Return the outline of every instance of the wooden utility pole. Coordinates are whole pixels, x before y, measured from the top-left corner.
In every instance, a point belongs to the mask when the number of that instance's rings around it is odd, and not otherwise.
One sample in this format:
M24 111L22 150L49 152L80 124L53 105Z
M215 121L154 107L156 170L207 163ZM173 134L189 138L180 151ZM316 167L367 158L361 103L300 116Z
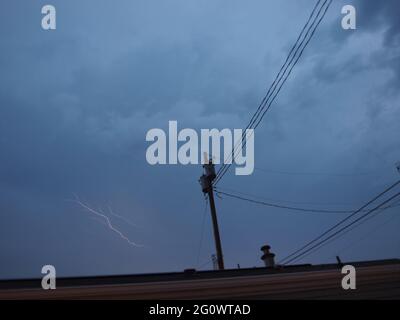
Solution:
M221 242L216 211L214 196L213 184L212 183L216 176L214 164L213 164L211 159L209 162L203 165L205 173L200 177L200 183L202 187L202 191L208 195L210 206L211 216L213 225L213 229L216 251L219 270L224 270L224 265Z

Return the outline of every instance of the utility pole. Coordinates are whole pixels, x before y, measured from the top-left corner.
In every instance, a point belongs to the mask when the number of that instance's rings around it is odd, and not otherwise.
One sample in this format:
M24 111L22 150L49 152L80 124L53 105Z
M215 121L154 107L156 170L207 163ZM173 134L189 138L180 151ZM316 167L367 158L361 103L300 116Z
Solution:
M208 162L203 165L204 170L204 174L200 178L200 182L202 189L203 193L208 195L213 226L213 230L215 243L219 270L224 270L224 264L222 251L222 247L220 237L218 224L215 204L213 186L212 182L216 177L214 164L212 162L212 158Z

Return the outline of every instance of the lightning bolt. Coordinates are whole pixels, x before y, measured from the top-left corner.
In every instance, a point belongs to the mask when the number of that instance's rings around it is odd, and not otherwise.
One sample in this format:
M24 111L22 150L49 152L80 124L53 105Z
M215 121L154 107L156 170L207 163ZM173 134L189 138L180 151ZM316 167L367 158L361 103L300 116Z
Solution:
M133 223L123 216L120 215L113 212L112 208L109 205L108 207L109 213L114 216L122 220L128 224L129 225L136 228L139 228L139 226Z
M101 209L100 210L96 210L92 208L87 204L81 201L77 195L74 195L76 199L72 200L71 200L79 205L87 211L98 217L104 219L106 226L124 240L130 245L134 247L143 247L143 245L138 244L132 241L125 235L113 225L109 217L103 213ZM110 213L111 213L116 216L118 216L116 214L112 213L111 207L110 209L109 207Z

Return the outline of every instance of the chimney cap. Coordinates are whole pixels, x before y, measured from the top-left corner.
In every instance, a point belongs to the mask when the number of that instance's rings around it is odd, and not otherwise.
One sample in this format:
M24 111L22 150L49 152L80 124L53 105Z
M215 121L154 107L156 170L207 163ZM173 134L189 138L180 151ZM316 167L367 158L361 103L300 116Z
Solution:
M272 248L268 245L263 245L265 246L262 246L260 250L263 251L271 249Z

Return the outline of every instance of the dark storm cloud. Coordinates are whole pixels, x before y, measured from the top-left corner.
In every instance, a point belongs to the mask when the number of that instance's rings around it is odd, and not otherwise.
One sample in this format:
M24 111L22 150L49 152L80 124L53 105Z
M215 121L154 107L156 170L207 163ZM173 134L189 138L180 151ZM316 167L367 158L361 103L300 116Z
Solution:
M208 128L243 128L273 79L314 4L309 1L254 1L247 3L240 1L168 1L120 1L116 5L108 1L54 1L58 14L58 30L48 33L40 30L40 1L3 1L1 13L0 92L0 158L1 260L9 262L0 269L0 277L36 276L43 264L54 263L64 275L78 274L123 273L181 270L196 263L204 203L197 181L201 166L149 166L145 159L145 133L153 127L167 128L168 120L178 120L179 127ZM320 175L285 175L256 171L251 177L235 177L231 171L224 179L222 186L274 199L305 203L341 203L351 207L361 204L393 179L393 162L400 157L398 139L399 97L396 90L387 95L387 83L394 83L393 72L398 71L396 2L388 1L376 8L367 2L356 2L359 25L357 31L348 33L340 28L341 2L335 2L313 40L256 135L256 167L278 171L326 172L359 172L368 174L348 178ZM259 265L258 247L268 241L280 257L337 220L337 216L297 216L285 211L279 212L217 198L227 265ZM132 229L121 221L115 221L134 241L145 244L144 248L133 249L70 201L74 192L96 207L106 208L111 203L115 211L140 225L140 229ZM398 241L389 230L381 240L383 249L379 255L363 248L350 258L392 257ZM199 262L204 262L214 250L208 220ZM331 260L330 252L314 256L316 261ZM6 15L17 11L21 15Z
M399 45L400 29L400 22L398 18L398 13L400 9L400 2L393 0L386 1L360 1L354 2L358 10L359 27L371 31L382 28L384 29L384 45L390 47Z
M361 67L360 71L370 68L383 68L389 70L393 73L393 77L388 85L395 88L399 87L400 75L400 57L398 53L400 45L400 23L398 17L398 13L400 9L400 3L397 1L372 1L354 0L352 1L338 1L336 5L338 9L344 5L350 4L354 6L356 10L357 29L352 31L345 32L339 27L341 22L342 16L338 16L329 26L327 32L330 36L326 41L325 46L325 50L332 50L339 51L353 41L357 41L360 36L365 36L366 40L363 45L359 54L355 55L350 53L346 65L334 66L335 70L320 73L321 79L326 75L328 82L337 75L344 74L352 74L355 72L354 68ZM324 70L321 62L316 69L317 73L321 65ZM368 55L372 47L376 50ZM377 42L381 42L375 48L374 45Z

